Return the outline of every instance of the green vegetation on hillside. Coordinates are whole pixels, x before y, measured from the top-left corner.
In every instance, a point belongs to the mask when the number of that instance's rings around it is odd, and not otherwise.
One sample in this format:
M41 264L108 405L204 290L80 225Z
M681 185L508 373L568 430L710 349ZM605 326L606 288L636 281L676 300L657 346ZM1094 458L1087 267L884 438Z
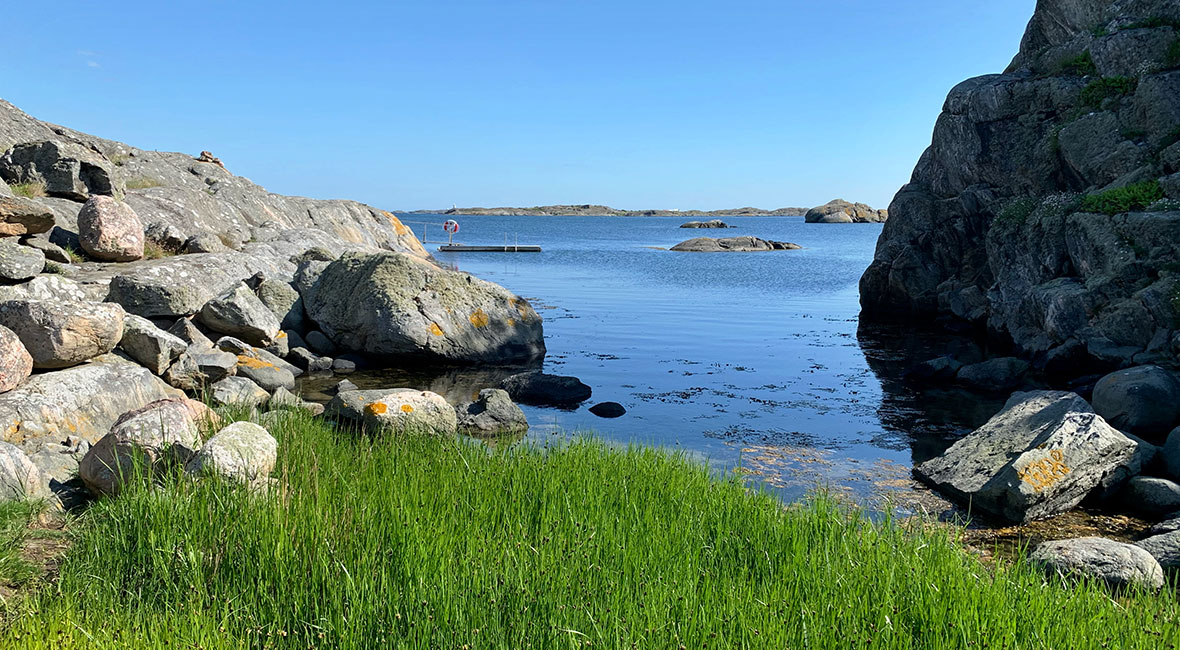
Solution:
M46 196L46 186L44 182L36 181L31 182L13 184L9 186L14 195L29 198L38 198Z
M265 498L216 482L173 481L162 489L138 489L91 507L76 527L74 543L54 587L9 606L0 642L4 648L692 648L1160 648L1176 641L1180 612L1175 592L1112 594L1089 581L1066 587L1026 564L989 568L957 546L948 529L871 521L823 496L787 510L771 496L751 493L739 479L720 481L683 456L648 449L616 448L585 440L550 449L522 446L495 449L452 439L409 437L370 440L339 432L319 421L297 416L273 428L281 443L277 483Z
M1158 180L1151 180L1093 194L1088 195L1082 200L1081 209L1088 212L1095 212L1113 215L1125 212L1142 210L1164 197L1164 193Z
M1079 97L1080 104L1085 107L1096 109L1101 108L1107 100L1129 95L1135 91L1138 85L1138 79L1122 76L1113 76L1092 80L1082 90Z
M1090 51L1086 50L1081 54L1077 56L1061 62L1056 71L1057 74L1080 76L1085 76L1097 74L1097 69L1092 58Z

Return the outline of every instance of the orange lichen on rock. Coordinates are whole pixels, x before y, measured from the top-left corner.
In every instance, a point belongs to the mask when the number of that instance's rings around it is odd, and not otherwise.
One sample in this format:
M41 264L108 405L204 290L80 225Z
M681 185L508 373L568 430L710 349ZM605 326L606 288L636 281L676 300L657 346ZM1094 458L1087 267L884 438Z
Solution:
M388 409L387 405L383 403L379 402L375 402L369 404L365 406L365 410L374 415L380 415L386 413Z
M444 332L438 324L432 322L429 328L430 333L436 336L443 336Z
M474 327L481 328L487 326L489 322L489 318L485 312L481 309L478 309L470 315L469 320Z
M269 368L275 368L274 364L255 357L244 355L238 355L238 365L239 365L254 369Z
M405 413L410 413L414 411L414 408L409 404L402 404L400 408L401 411Z

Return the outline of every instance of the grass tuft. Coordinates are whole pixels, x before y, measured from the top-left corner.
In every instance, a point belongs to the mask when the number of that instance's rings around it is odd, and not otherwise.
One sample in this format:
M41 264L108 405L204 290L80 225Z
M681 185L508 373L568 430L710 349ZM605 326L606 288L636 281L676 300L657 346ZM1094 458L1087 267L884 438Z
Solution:
M1143 210L1157 201L1164 198L1164 193L1158 180L1151 180L1095 194L1087 195L1083 200L1081 206L1082 211L1102 213L1112 215L1127 212Z
M1062 61L1058 66L1056 70L1056 74L1079 76L1083 76L1096 75L1098 72L1089 50L1087 50L1075 57Z
M946 529L869 519L823 495L790 509L736 479L719 480L683 456L644 448L615 448L587 439L548 449L528 445L494 450L463 440L412 436L369 438L343 434L318 420L292 413L271 428L281 443L276 487L265 497L216 481L169 481L160 489L130 489L117 499L103 499L84 514L55 588L22 600L0 632L4 648L376 648L938 648L981 647L1158 648L1176 640L1180 611L1175 592L1112 594L1090 580L1064 586L1023 562L990 568L962 551Z
M34 181L30 182L13 184L9 186L14 195L29 198L38 198L47 196L47 189L45 183L41 181Z
M1123 97L1135 92L1139 81L1134 78L1122 76L1105 77L1091 81L1082 90L1079 97L1080 104L1085 107L1095 109L1101 108L1109 100Z
M154 188L152 187L159 187L163 185L162 181L149 177L135 177L127 180L125 184L127 190Z
M153 239L147 238L144 243L144 259L157 259L174 256L180 253L176 250L166 246Z

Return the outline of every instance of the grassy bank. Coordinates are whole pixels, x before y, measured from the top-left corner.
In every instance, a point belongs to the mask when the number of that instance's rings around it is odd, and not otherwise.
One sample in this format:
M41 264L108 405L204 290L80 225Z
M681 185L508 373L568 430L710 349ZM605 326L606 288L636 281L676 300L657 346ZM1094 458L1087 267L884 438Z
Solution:
M824 499L787 511L770 498L749 493L738 483L713 481L703 469L681 458L643 449L613 450L593 442L579 442L557 452L520 448L491 452L474 444L432 439L360 441L311 419L295 419L273 431L280 439L279 487L264 499L212 482L138 491L96 505L73 527L76 538L55 586L9 607L0 645L6 648L585 648L1092 648L1165 648L1176 642L1179 608L1173 591L1160 595L1132 593L1113 601L1108 592L1087 583L1068 589L1045 581L1028 566L985 569L941 533L908 533L893 525L873 525Z

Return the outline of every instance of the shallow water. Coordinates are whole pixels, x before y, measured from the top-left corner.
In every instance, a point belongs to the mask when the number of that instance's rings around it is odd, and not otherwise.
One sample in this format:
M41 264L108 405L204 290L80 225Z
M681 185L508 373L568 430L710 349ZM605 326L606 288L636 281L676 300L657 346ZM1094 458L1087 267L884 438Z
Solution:
M587 430L609 440L681 448L727 470L739 464L789 500L822 483L865 497L882 487L910 491L912 464L940 452L954 438L989 417L999 406L991 401L966 400L959 393L913 392L899 378L908 363L939 354L940 340L897 330L858 330L858 279L871 260L880 224L806 225L802 218L728 217L732 230L691 230L677 228L686 219L619 217L466 217L457 217L462 229L455 239L469 245L515 243L542 246L543 253L434 253L439 262L500 284L531 300L543 318L548 351L544 371L577 376L593 388L594 397L577 410L524 407L532 426L528 437L541 440ZM407 386L435 390L458 402L510 372L492 369L427 376L395 371L359 374L350 378L361 387ZM803 250L748 253L683 253L661 250L691 237L748 235L797 243ZM436 242L446 237L441 228L414 222L441 223L447 216L404 215L404 222ZM600 419L587 411L592 404L609 400L624 404L628 414L616 419Z

